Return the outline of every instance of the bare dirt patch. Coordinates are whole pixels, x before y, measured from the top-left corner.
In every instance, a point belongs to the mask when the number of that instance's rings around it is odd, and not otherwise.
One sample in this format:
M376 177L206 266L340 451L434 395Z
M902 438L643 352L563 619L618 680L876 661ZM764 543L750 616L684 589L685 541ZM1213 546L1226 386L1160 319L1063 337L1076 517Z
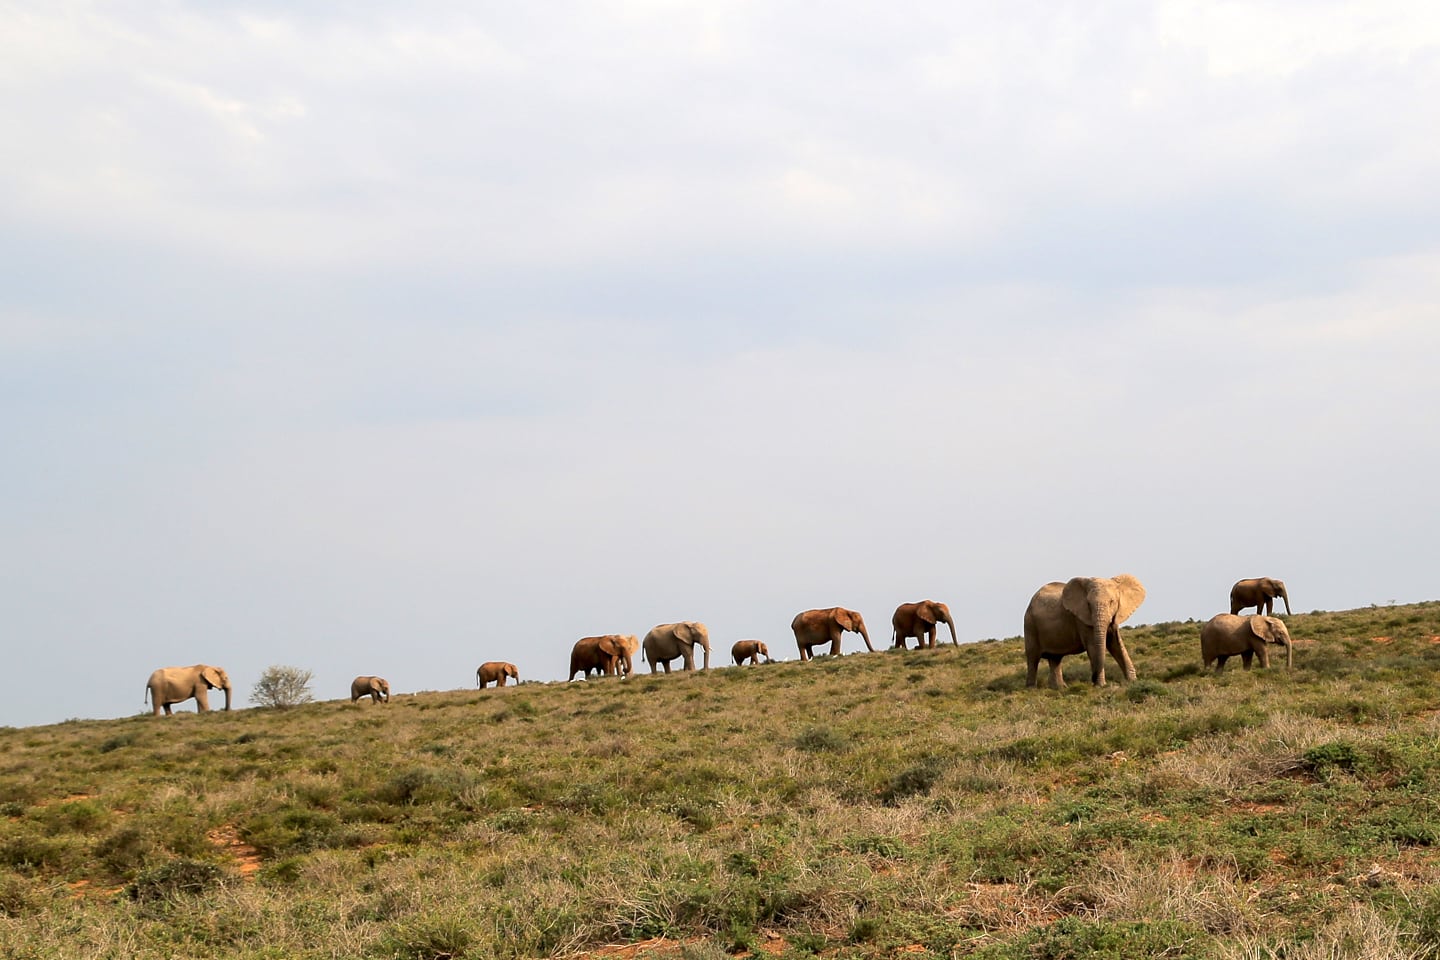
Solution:
M226 824L207 832L206 837L215 846L227 852L236 860L239 872L243 878L251 878L262 867L262 859L258 850L242 840L236 827L232 824Z

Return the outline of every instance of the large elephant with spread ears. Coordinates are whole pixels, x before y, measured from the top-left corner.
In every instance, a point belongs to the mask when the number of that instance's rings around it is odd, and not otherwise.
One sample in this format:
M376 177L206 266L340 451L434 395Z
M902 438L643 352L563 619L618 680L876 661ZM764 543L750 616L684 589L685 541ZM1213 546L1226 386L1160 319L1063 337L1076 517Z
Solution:
M197 705L197 712L209 712L208 689L222 689L225 695L225 710L230 711L232 689L227 673L223 668L202 664L192 666L159 668L152 673L147 681L146 697L153 706L153 715L159 715L162 709L167 716L172 714L172 705L193 698Z
M581 638L572 648L569 679L573 680L577 674L587 678L591 671L605 675L629 675L633 669L633 656L639 648L639 640L633 635L606 635Z
M1076 577L1064 583L1052 582L1040 588L1031 599L1024 616L1024 642L1027 665L1027 688L1036 686L1039 661L1045 659L1050 667L1049 687L1060 688L1066 686L1059 663L1065 655L1085 653L1090 659L1092 685L1105 685L1104 656L1108 649L1128 679L1135 679L1135 668L1120 636L1119 627L1144 601L1145 589L1138 579L1128 573L1111 578Z
M874 651L862 616L859 612L839 607L806 610L796 615L791 624L802 661L812 659L812 647L823 645L827 642L831 643L830 655L840 655L841 639L843 632L860 633L868 650Z
M678 657L683 660L681 670L694 670L694 649L697 645L703 649L703 669L708 670L711 650L708 629L704 623L689 621L657 625L648 632L643 641L645 660L649 663L651 673L655 673L657 664L663 666L665 672L670 672L670 662Z
M1234 615L1239 614L1242 609L1253 606L1258 614L1262 613L1266 616L1271 616L1273 611L1273 600L1278 597L1283 601L1286 614L1291 615L1286 587L1283 581L1271 578L1250 578L1238 581L1233 585L1230 594L1230 613Z
M929 600L901 604L892 615L893 646L907 649L907 640L912 637L917 638L917 649L935 649L938 631L937 623L945 623L949 628L953 644L958 645L953 619L946 604Z

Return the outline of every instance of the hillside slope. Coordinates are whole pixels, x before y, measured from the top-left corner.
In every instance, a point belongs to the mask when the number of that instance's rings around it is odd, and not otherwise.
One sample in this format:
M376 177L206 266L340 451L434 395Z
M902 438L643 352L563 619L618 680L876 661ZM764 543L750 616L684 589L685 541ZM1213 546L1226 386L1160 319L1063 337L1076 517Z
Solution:
M1200 672L1197 623L1169 623L1124 630L1140 679L1091 689L1082 658L1067 660L1068 691L1027 690L1019 640L679 674L400 696L389 706L328 701L299 708L88 721L0 731L0 954L31 957L543 957L668 938L667 954L698 958L750 950L794 956L1177 957L1431 956L1440 944L1440 718L1440 602L1287 617L1296 642L1295 669Z

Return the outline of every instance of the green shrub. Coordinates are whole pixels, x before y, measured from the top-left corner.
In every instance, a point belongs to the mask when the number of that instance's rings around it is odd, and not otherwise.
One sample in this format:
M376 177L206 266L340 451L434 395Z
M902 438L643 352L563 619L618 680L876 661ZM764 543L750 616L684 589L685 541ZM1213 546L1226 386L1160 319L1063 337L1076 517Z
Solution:
M185 859L175 859L144 870L124 890L130 899L142 902L168 899L179 895L198 895L206 893L218 887L226 876L223 869L214 863Z
M849 744L848 738L829 727L815 726L806 729L796 736L793 742L796 748L808 752L816 753L821 752L839 752L848 748Z

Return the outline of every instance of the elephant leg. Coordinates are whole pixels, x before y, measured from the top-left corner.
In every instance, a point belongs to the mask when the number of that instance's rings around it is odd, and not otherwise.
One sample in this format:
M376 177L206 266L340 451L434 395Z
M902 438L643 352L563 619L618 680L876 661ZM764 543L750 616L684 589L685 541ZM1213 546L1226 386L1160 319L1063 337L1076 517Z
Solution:
M1229 655L1221 654L1216 656L1216 664L1215 671L1217 674L1223 671L1224 668Z
M1067 685L1064 679L1061 667L1061 657L1048 657L1047 661L1049 669L1049 677L1048 686L1052 689L1064 689Z
M1107 648L1127 680L1136 680L1136 674L1133 662L1130 658L1128 652L1120 639L1118 630L1107 637Z
M1247 649L1241 653L1242 667L1245 670L1251 670L1252 660L1254 656L1254 651Z
M843 632L837 628L831 632L831 645L830 656L840 656L841 642Z
M1038 652L1033 653L1028 649L1026 653L1027 667L1027 675L1026 684L1027 688L1034 688L1037 684L1038 667L1040 660Z
M166 702L163 706L164 713L167 717L173 715L172 705Z
M1104 649L1092 641L1087 646L1087 654L1090 662L1091 672L1091 684L1097 686L1102 686L1106 685L1104 669Z

